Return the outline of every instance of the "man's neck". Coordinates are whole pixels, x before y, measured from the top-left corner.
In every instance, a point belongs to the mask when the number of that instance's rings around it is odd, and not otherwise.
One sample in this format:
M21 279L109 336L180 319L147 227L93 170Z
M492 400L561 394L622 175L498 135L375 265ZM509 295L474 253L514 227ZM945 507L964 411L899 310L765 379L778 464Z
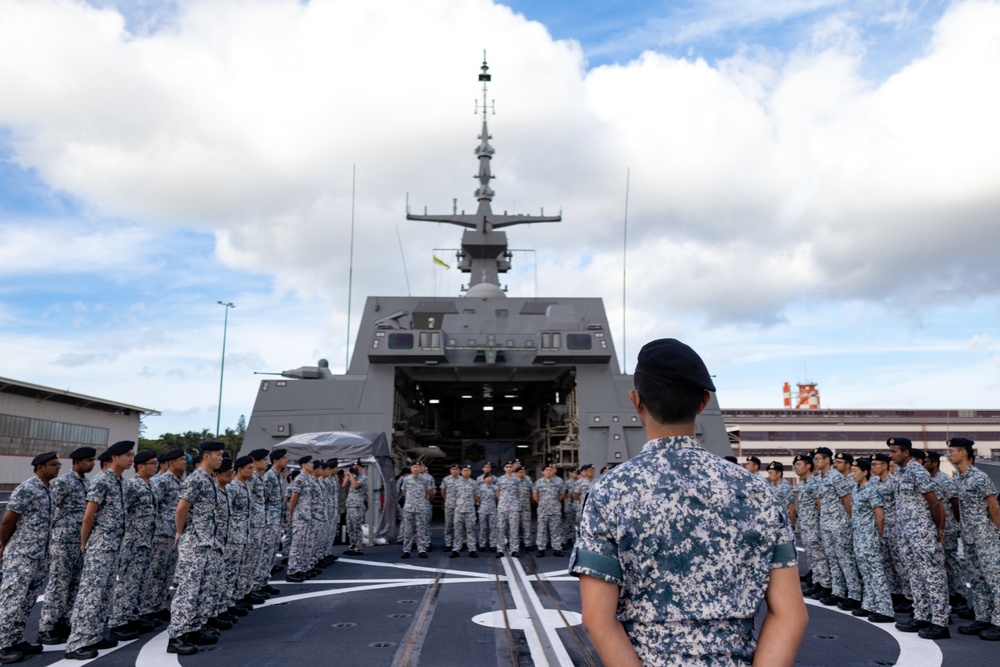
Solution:
M972 462L968 459L961 461L954 466L962 473L964 473L972 466Z

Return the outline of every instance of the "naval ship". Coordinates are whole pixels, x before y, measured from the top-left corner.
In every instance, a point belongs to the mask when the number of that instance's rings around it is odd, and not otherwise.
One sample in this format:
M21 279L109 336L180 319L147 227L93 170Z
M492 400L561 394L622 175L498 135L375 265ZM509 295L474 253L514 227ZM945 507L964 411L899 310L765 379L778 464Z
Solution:
M433 547L426 560L402 560L385 517L393 500L391 484L378 480L383 462L391 472L412 459L480 462L514 453L533 470L549 460L564 469L583 463L603 464L625 460L639 451L644 437L626 399L631 379L619 370L603 304L599 298L507 298L498 280L511 261L503 228L519 224L559 222L560 216L497 216L491 211L490 164L493 154L485 110L476 153L479 163L478 209L474 215L406 215L409 220L446 222L464 227L459 264L470 280L462 296L441 298L369 297L349 372L335 376L324 362L287 371L261 383L243 449L268 448L291 442L304 449L330 447L374 454L360 458L371 466L370 539L361 556L343 556L314 579L290 584L278 570L270 582L281 591L221 635L220 641L191 656L168 655L165 627L100 653L96 667L170 667L204 665L275 667L309 664L382 667L597 666L602 664L582 628L577 580L567 574L568 558L524 553L519 557L450 558L443 547L440 519L433 526ZM998 665L1000 658L990 643L952 633L954 638L933 643L810 601L810 622L795 665L928 667ZM698 423L698 437L708 449L723 456L731 451L715 398ZM61 659L65 646L46 646L44 653L28 658L32 666L85 664ZM484 105L490 74L484 61L480 75ZM37 604L28 625L27 639L33 640L39 614ZM800 572L809 569L800 549Z

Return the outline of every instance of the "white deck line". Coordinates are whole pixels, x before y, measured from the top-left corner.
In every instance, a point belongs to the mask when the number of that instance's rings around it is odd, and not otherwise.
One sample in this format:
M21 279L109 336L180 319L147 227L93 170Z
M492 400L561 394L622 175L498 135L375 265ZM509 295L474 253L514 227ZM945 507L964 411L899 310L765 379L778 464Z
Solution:
M551 667L550 663L542 645L541 639L537 632L534 623L529 623L524 631L534 667ZM532 611L527 607L510 564L511 558L505 555L501 560L511 592L515 608L530 615Z
M524 585L526 593L543 627L551 645L554 653L559 662L560 667L573 667L573 663L562 640L557 633L557 627L569 627L560 620L554 623L546 623L547 615L542 613L544 608L527 575L521 564L518 560L514 560L513 564L521 581Z

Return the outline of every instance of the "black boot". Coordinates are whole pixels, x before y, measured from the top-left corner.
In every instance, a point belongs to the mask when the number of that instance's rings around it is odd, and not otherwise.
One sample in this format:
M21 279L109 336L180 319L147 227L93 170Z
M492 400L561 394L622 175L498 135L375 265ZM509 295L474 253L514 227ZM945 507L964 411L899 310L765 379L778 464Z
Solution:
M170 638L168 641L167 652L182 655L192 655L197 653L199 649L193 644L186 641L184 636L174 638Z
M972 624L960 626L957 629L960 634L978 636L983 631L993 626L989 623L976 620Z
M948 627L933 624L929 624L926 628L919 630L918 634L921 638L933 640L948 639L951 635Z
M919 621L915 619L908 620L910 621L899 622L894 625L899 631L911 633L918 632L930 626L929 621Z

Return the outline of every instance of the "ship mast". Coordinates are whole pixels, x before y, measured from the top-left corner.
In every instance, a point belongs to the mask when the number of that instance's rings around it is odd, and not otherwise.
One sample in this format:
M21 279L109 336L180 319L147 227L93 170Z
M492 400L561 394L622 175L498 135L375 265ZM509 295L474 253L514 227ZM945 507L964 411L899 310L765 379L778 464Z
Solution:
M472 293L504 294L500 289L499 274L509 270L511 254L508 250L506 234L498 229L520 224L561 221L561 216L494 214L490 205L494 195L489 183L494 177L491 172L491 160L495 151L489 142L492 138L488 129L488 111L495 113L494 104L488 101L488 86L491 76L484 52L484 58L478 79L482 82L482 104L476 103L476 114L481 110L483 115L481 132L477 138L481 141L474 150L479 163L478 173L474 176L479 182L479 187L474 192L478 205L476 213L470 215L454 212L449 215L417 215L407 212L406 219L454 224L466 228L463 234L458 268L464 273L470 274L469 285L464 289Z

